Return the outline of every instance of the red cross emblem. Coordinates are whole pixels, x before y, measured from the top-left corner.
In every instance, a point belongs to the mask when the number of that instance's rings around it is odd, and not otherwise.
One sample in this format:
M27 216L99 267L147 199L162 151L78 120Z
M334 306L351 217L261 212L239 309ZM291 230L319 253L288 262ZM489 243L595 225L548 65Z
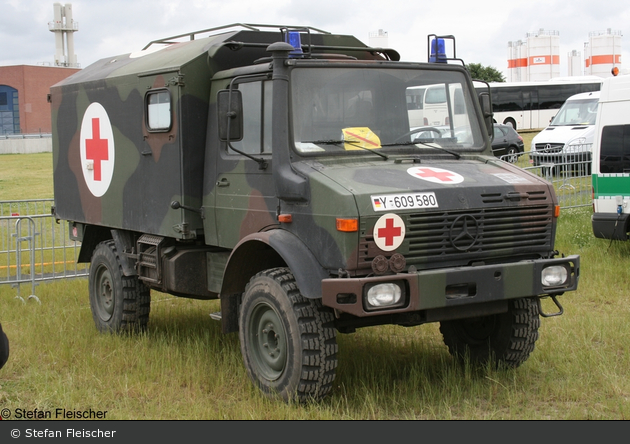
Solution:
M93 160L94 164L94 181L101 181L101 162L108 159L108 140L100 138L100 118L92 118L92 139L86 139L86 158L89 160Z
M424 178L433 177L438 179L443 182L452 182L452 173L448 172L439 172L432 169L424 168L426 169L419 169L416 173L419 177Z
M386 246L392 246L394 243L394 238L400 236L402 229L401 227L394 227L394 218L387 218L385 222L385 227L378 229L378 237L384 239Z
M384 251L391 251L397 249L401 245L404 240L405 234L405 224L401 217L391 212L380 217L376 223L373 230L374 240L377 246Z
M87 107L82 118L80 134L80 153L82 170L86 185L91 193L97 197L103 196L108 190L112 180L115 166L115 142L113 134L113 129L106 110L99 102L93 102Z
M435 183L446 184L456 184L464 181L464 177L457 173L439 168L427 167L412 167L407 170L411 176Z

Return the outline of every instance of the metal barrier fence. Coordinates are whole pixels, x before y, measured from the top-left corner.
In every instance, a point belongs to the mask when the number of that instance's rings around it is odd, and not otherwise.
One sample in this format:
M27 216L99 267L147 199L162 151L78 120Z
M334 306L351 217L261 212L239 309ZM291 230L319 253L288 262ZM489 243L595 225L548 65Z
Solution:
M540 177L544 178L553 184L561 208L570 208L592 206L591 154L590 149L592 144L586 144L575 147L574 151L570 153L547 151L543 150L530 153L530 152L501 156L501 159L512 163Z
M5 133L4 134L0 134L0 139L29 139L46 138L50 138L52 137L52 133L30 133L26 134L18 133L13 133L9 134Z
M22 299L19 288L24 284L31 284L31 294L27 297L39 300L35 294L35 287L39 282L88 276L89 264L76 264L80 244L69 239L67 222L57 224L51 213L52 199L20 201L0 201L0 285L9 284L17 288L17 298ZM554 186L561 208L588 206L592 204L590 152L585 151L569 155L558 153L525 153L503 156L501 158L550 181Z
M41 199L39 200L13 201L0 201L0 285L8 284L17 289L17 298L24 300L21 294L21 285L31 284L31 291L28 299L39 300L35 293L35 287L39 282L87 276L89 271L89 265L76 263L80 244L69 239L67 222L57 224L51 213L52 199Z

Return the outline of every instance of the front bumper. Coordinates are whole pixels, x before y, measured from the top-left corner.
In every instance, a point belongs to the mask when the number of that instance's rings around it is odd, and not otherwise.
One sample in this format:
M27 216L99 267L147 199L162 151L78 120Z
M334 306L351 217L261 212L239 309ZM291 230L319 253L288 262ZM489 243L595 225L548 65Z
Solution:
M587 163L591 163L591 152L573 152L575 153L557 152L531 151L529 155L531 161L535 166L555 164L556 165L563 165Z
M594 213L592 217L592 228L595 237L599 238L624 241L628 240L627 230L628 222L630 215L625 213L618 216L616 213Z
M360 317L365 317L388 314L412 312L424 310L535 296L554 295L577 289L579 274L579 256L575 255L562 258L530 260L506 264L484 265L420 271L413 273L401 273L390 275L359 278L342 278L326 279L322 281L322 302L325 306ZM365 300L368 288L379 283L395 283L403 288L405 301L400 306L392 308L369 309ZM568 271L568 279L564 285L556 287L546 287L540 282L543 269L552 265L564 265Z

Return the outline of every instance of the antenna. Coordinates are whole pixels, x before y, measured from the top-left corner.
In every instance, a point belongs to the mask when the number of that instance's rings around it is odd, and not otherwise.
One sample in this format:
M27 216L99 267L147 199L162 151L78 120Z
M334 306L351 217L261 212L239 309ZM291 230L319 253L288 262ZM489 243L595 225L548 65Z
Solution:
M53 3L54 13L54 21L49 22L49 30L55 34L56 52L54 65L58 66L78 68L77 58L74 52L74 48L73 33L78 31L78 22L75 22L72 17L72 4L61 5L60 3Z

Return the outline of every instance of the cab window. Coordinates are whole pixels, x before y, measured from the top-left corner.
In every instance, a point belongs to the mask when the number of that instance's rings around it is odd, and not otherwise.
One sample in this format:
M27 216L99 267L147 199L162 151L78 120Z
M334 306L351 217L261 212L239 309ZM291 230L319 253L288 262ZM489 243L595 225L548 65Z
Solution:
M231 145L235 148L248 154L258 154L271 153L271 136L272 84L270 81L256 81L254 82L242 83L238 84L238 88L242 95L243 117L243 138L239 141L231 141ZM236 154L236 152L230 149L230 154Z

